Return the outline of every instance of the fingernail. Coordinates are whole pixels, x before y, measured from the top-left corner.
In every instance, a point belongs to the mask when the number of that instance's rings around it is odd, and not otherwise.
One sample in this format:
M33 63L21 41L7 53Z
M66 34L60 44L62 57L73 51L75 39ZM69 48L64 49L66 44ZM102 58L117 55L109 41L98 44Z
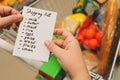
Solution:
M48 40L44 42L46 43L44 44L49 45L50 43L50 41Z
M23 18L24 17L20 14L18 14L18 18L20 22Z

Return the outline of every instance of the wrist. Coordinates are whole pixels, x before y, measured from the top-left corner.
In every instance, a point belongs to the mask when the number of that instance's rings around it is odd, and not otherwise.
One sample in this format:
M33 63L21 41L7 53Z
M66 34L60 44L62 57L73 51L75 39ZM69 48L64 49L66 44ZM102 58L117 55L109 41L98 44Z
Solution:
M72 71L73 72L69 74L72 80L91 80L91 78L86 68L85 67L82 69L78 68L80 69L74 69L76 70Z
M87 74L77 74L79 75L71 76L71 80L91 80L90 76Z

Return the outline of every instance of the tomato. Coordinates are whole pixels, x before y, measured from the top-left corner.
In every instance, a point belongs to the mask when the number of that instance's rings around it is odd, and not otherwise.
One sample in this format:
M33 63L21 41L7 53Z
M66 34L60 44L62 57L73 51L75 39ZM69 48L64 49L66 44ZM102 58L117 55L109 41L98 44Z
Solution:
M88 38L87 40L86 38L83 42L83 45L88 46L89 42Z
M95 39L90 39L88 44L88 48L89 47L92 49L96 49L98 46L98 41Z
M82 43L84 39L83 36L83 35L79 34L77 37L77 40L81 41Z
M90 39L94 38L94 37L96 33L94 29L91 28L86 30L85 38Z
M95 36L95 37L99 42L101 38L101 32L98 31Z
M97 31L97 26L93 23L87 28L90 28L96 31Z
M85 29L81 30L80 34L84 36L85 36L87 29L83 28Z
M101 33L97 28L96 24L92 23L91 24L90 22L88 26L88 23L86 24L84 26L84 23L81 29L80 27L77 38L84 46L90 47L89 48L94 50L95 49L99 46L99 44L101 37ZM89 20L88 19L88 21L89 21Z

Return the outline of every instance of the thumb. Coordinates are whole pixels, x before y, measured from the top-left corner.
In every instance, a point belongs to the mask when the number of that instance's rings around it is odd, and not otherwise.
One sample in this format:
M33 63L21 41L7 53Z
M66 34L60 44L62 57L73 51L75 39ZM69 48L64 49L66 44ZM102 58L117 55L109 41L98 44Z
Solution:
M47 41L45 41L45 44L48 49L53 53L54 53L55 56L58 57L61 55L61 52L62 54L64 50L58 46L53 42Z
M0 22L3 22L1 23L0 23L0 27L4 27L17 22L22 21L23 18L22 15L18 14L19 15L12 15L5 17L0 18Z

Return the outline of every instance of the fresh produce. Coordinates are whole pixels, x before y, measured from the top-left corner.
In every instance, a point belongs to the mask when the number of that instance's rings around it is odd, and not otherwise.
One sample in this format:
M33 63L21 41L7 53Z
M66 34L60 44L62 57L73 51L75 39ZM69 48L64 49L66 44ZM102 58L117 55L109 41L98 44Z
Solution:
M102 5L103 4L108 0L95 0L96 2Z
M99 13L99 5L96 1L92 0L78 0L76 7L74 8L72 12L74 13L72 14L79 13L83 13L87 15L88 16L94 17L93 18L93 19L97 17Z
M82 7L81 6L79 7L75 7L72 12L74 13L72 14L80 13L84 13L84 11Z
M72 14L68 16L64 19L56 24L55 28L61 28L65 29L69 31L74 35L76 31L80 24L81 26L86 19L86 16L85 15L81 13L76 13L78 14Z
M89 47L89 48L95 50L98 46L99 48L99 45L101 37L101 32L93 22L92 22L88 19L90 21L86 21L83 25L84 26L80 27L80 29L77 35L76 39L80 41L83 45Z

